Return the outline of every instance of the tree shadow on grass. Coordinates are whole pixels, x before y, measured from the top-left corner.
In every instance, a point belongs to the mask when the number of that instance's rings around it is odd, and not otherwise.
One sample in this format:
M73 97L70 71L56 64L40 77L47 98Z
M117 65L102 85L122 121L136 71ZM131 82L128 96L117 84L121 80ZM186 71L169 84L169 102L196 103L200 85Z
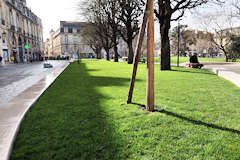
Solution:
M100 71L100 69L89 69L85 70L89 72L90 71Z
M167 115L175 117L191 123L193 124L207 127L220 130L229 132L234 133L240 135L240 131L238 130L233 129L225 127L219 126L214 124L208 123L201 121L192 119L181 115L176 113L171 112L164 110L160 110L157 112L163 113Z
M198 72L195 70L190 71L188 70L173 70L175 69L171 70L171 71L176 72L182 72L187 73L200 74L205 74L214 76L218 76L214 73L208 72Z
M103 86L121 86L129 82L129 78L100 77L94 76L90 76L86 64L82 63L80 64L74 63L68 67L65 71L32 108L26 116L16 140L11 158L11 160L21 159L48 160L60 160L101 159L127 159L127 155L123 155L123 150L127 144L121 136L116 130L117 125L114 123L114 119L109 111L115 108L110 109L103 102L112 98L102 94L99 91L96 87Z
M223 131L225 131L233 133L240 135L240 131L238 130L237 130L230 128L224 127L209 123L204 122L199 120L195 120L184 116L173 112L167 111L163 109L162 110L160 109L155 109L154 112L157 112L165 114L169 116L170 116L181 119L182 120L189 122L195 125L205 126L206 127L216 129ZM138 105L140 107L142 108L140 109L145 109L146 107L145 105L137 103L133 103L131 104Z

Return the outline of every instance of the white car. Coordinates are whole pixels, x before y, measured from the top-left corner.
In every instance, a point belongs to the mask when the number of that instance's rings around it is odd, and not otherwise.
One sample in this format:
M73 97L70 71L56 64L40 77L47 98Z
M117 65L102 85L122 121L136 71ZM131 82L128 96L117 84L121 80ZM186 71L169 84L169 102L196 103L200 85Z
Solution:
M44 63L44 68L53 68L53 65L49 63Z

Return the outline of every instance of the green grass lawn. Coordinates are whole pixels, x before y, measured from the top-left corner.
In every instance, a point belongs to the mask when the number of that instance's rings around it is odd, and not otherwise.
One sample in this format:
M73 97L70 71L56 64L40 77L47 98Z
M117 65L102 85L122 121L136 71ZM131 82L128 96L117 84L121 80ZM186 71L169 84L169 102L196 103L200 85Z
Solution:
M240 160L240 89L234 85L210 72L203 70L179 68L173 68L173 71L164 71L160 72L156 66L155 96L156 106L161 107L161 111L152 113L139 109L139 104L145 104L146 68L146 64L139 64L139 68L138 72L133 101L136 104L127 105L123 105L127 98L128 89L132 66L124 63L84 61L79 65L76 63L70 65L56 81L30 110L26 116L22 124L13 149L11 160L78 160L83 159L90 160L94 159L115 160L137 159L146 160L171 159L178 160L182 159L203 160Z
M225 59L221 59L211 58L202 58L200 57L198 58L199 62L225 62ZM180 63L189 62L189 57L180 57L179 60ZM171 57L171 63L177 63L177 57ZM155 57L155 62L160 62L160 58L159 57ZM240 62L240 60L237 60L237 62Z

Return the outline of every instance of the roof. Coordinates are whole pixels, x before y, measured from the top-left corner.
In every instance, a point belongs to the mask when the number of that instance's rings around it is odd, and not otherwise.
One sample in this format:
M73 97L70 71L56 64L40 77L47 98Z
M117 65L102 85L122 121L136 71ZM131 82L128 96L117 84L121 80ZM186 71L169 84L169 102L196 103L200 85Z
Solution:
M89 23L85 22L73 21L60 21L60 27L74 27L78 28L79 27L83 27L87 25Z

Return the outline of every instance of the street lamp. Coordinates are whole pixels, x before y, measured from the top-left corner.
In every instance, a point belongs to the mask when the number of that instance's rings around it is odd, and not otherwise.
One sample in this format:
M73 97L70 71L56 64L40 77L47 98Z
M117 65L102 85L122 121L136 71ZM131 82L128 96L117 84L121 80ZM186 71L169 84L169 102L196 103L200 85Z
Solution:
M180 49L180 20L182 19L179 19L178 22L178 45L177 58L177 67L179 67L179 63Z

